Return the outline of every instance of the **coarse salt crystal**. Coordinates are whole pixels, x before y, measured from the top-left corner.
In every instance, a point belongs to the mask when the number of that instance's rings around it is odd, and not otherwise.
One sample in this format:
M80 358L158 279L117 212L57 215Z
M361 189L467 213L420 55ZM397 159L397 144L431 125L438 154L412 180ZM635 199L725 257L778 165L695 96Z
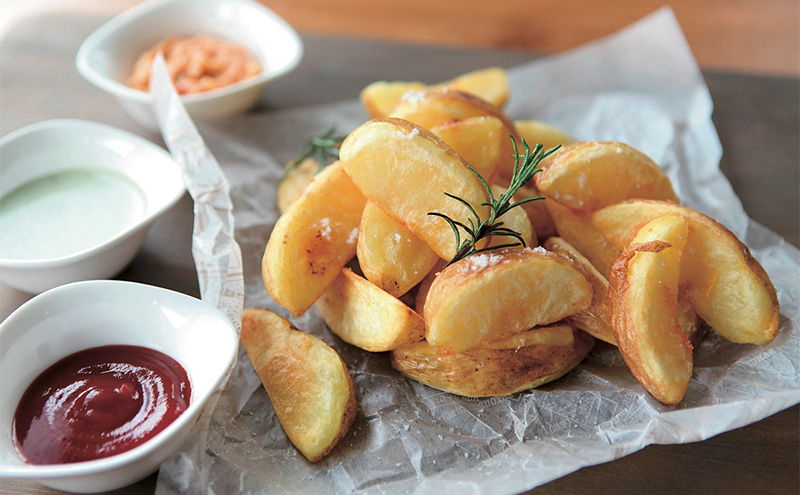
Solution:
M347 244L351 245L356 242L357 239L359 234L359 228L355 227L350 233L347 240L346 241Z

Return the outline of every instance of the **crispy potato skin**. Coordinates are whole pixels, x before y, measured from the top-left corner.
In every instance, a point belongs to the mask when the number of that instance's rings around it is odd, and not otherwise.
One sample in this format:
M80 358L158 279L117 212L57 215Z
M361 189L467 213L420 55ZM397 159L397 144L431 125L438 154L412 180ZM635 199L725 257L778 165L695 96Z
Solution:
M533 327L558 321L588 307L592 299L592 288L588 281L564 258L541 249L506 248L468 257L449 266L435 278L428 293L424 309L426 325L426 338L432 345L458 352L478 346L482 343L498 340Z
M451 352L436 348L425 341L404 346L391 353L392 366L406 376L428 386L459 395L471 397L504 396L539 386L559 378L574 368L588 353L594 345L594 339L585 333L563 323L546 327L538 327L493 345L460 352Z
M590 306L584 310L567 317L567 321L576 327L605 342L616 345L616 340L611 323L611 316L608 304L608 290L609 282L585 257L561 237L551 237L545 241L544 246L547 250L563 256L571 261L573 265L586 279L592 285L593 297Z
M609 289L612 323L619 349L631 372L650 394L665 405L675 405L683 398L692 375L692 347L686 334L680 327L678 302L678 283L680 275L681 259L688 234L688 227L680 216L662 216L646 225L613 266Z
M382 352L391 350L405 344L423 340L425 327L424 320L413 310L396 298L345 267L339 276L316 303L317 310L330 329L343 340L362 349L373 352Z
M316 175L302 196L296 200L278 220L267 243L262 261L262 278L268 294L277 302L296 316L300 316L311 307L328 286L338 275L342 267L356 254L358 228L366 200L344 171L339 161Z
M765 270L752 256L748 248L731 232L715 220L690 208L663 201L647 200L631 200L596 211L591 216L592 224L612 244L618 247L627 245L643 225L659 217L667 215L678 215L684 218L689 228L686 251L682 261L680 285L700 317L725 338L736 343L766 344L776 336L779 330L780 309L776 291Z
M575 142L576 140L559 129L542 121L528 120L517 120L515 125L521 137L532 147L538 144L542 144L544 150L548 150L558 146L564 146Z
M544 196L572 209L589 212L632 198L656 199L678 201L669 179L657 164L641 152L623 143L615 142L579 142L566 145L542 162L542 172L536 175L534 179L535 185Z
M291 441L309 461L316 462L328 454L347 433L357 414L357 408L354 384L346 366L336 352L320 340L297 329L284 319L272 312L259 308L248 308L243 311L241 341L271 400L280 423Z

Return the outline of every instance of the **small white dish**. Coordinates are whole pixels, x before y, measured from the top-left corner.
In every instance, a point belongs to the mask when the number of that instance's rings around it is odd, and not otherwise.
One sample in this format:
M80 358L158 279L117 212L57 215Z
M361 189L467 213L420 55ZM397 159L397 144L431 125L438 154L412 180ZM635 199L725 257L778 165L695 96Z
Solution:
M27 126L0 139L0 281L26 292L37 293L68 282L111 277L121 271L133 258L140 247L152 222L181 198L185 191L180 167L166 150L142 138L121 130L88 121L63 119L47 121Z
M255 77L211 91L180 96L191 118L201 121L217 119L240 113L252 107L259 99L261 92L268 83L286 74L298 65L303 55L303 46L299 36L284 20L259 3L249 0L150 0L134 7L111 20L88 37L78 51L76 61L77 69L87 80L116 97L123 108L139 123L152 130L158 129L152 108L150 94L128 87L125 83L131 72L138 57L145 51L165 38L177 36L210 35L244 45L260 63L264 70Z
M105 280L72 283L40 294L21 306L0 324L0 477L26 478L56 489L77 492L99 492L123 487L148 476L181 447L200 416L211 412L235 362L238 346L238 335L230 320L220 311L208 303L173 291L137 283ZM54 465L30 465L23 462L13 445L12 434L13 416L22 393L41 372L63 357L83 349L114 344L144 346L164 353L178 361L188 373L192 389L190 405L175 421L147 442L126 452L93 461Z

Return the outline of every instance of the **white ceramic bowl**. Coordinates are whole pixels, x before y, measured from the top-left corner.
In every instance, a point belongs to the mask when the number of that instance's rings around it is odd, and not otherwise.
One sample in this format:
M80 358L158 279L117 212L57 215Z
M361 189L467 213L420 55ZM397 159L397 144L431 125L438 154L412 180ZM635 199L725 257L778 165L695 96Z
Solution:
M219 310L207 303L189 296L157 287L122 281L88 281L65 285L40 294L21 306L0 324L0 477L27 478L56 489L80 492L99 492L126 486L149 475L180 448L201 414L211 412L234 363L238 346L238 336L229 319ZM24 464L12 444L12 423L16 407L23 392L36 376L59 359L83 349L113 344L145 346L167 354L177 360L188 373L192 389L190 405L173 423L147 442L129 451L98 460L68 464L39 466Z
M250 0L151 0L138 5L109 21L86 39L78 52L76 61L77 69L87 80L115 96L124 109L139 123L152 130L158 129L151 106L149 94L126 86L125 82L140 54L166 37L206 34L238 43L246 47L261 64L264 70L253 78L215 90L181 97L190 116L196 120L210 120L230 116L247 110L257 102L264 87L270 82L294 69L302 58L303 46L298 34L282 19L261 4Z
M25 127L0 139L0 237L0 280L23 291L37 293L68 282L111 277L121 271L132 259L140 247L152 222L181 198L185 191L180 168L166 150L140 137L108 126L81 120L51 120ZM24 194L30 201L14 210L13 203Z

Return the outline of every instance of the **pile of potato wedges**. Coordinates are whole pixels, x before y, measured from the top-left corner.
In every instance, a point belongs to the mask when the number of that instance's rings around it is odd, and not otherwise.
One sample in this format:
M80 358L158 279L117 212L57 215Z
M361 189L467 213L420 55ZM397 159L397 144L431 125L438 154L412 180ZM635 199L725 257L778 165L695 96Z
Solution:
M387 352L394 368L425 385L464 396L496 396L516 393L557 379L579 365L599 339L617 347L632 373L652 396L667 406L680 402L692 376L693 349L705 326L736 343L765 344L775 337L779 327L779 304L771 280L743 243L717 221L680 203L667 175L648 156L620 142L578 142L543 121L514 121L501 110L510 93L505 71L490 67L432 86L416 82L375 82L362 90L361 103L372 118L349 134L340 146L339 159L319 172L313 160L291 168L278 187L281 215L267 243L262 262L263 282L270 297L296 317L315 307L332 332L348 343L370 352ZM246 309L241 341L263 381L289 437L310 460L320 459L346 432L355 414L355 393L346 367L328 346L265 309ZM483 217L488 214L486 189L474 169L497 194L505 191L515 171L515 142L561 148L541 162L541 170L516 195L544 197L513 209L500 219L526 242L524 246L487 250L447 265L458 248L452 227L432 211L468 225L469 209L444 193L459 197ZM497 236L481 241L480 248L505 245L515 239Z

